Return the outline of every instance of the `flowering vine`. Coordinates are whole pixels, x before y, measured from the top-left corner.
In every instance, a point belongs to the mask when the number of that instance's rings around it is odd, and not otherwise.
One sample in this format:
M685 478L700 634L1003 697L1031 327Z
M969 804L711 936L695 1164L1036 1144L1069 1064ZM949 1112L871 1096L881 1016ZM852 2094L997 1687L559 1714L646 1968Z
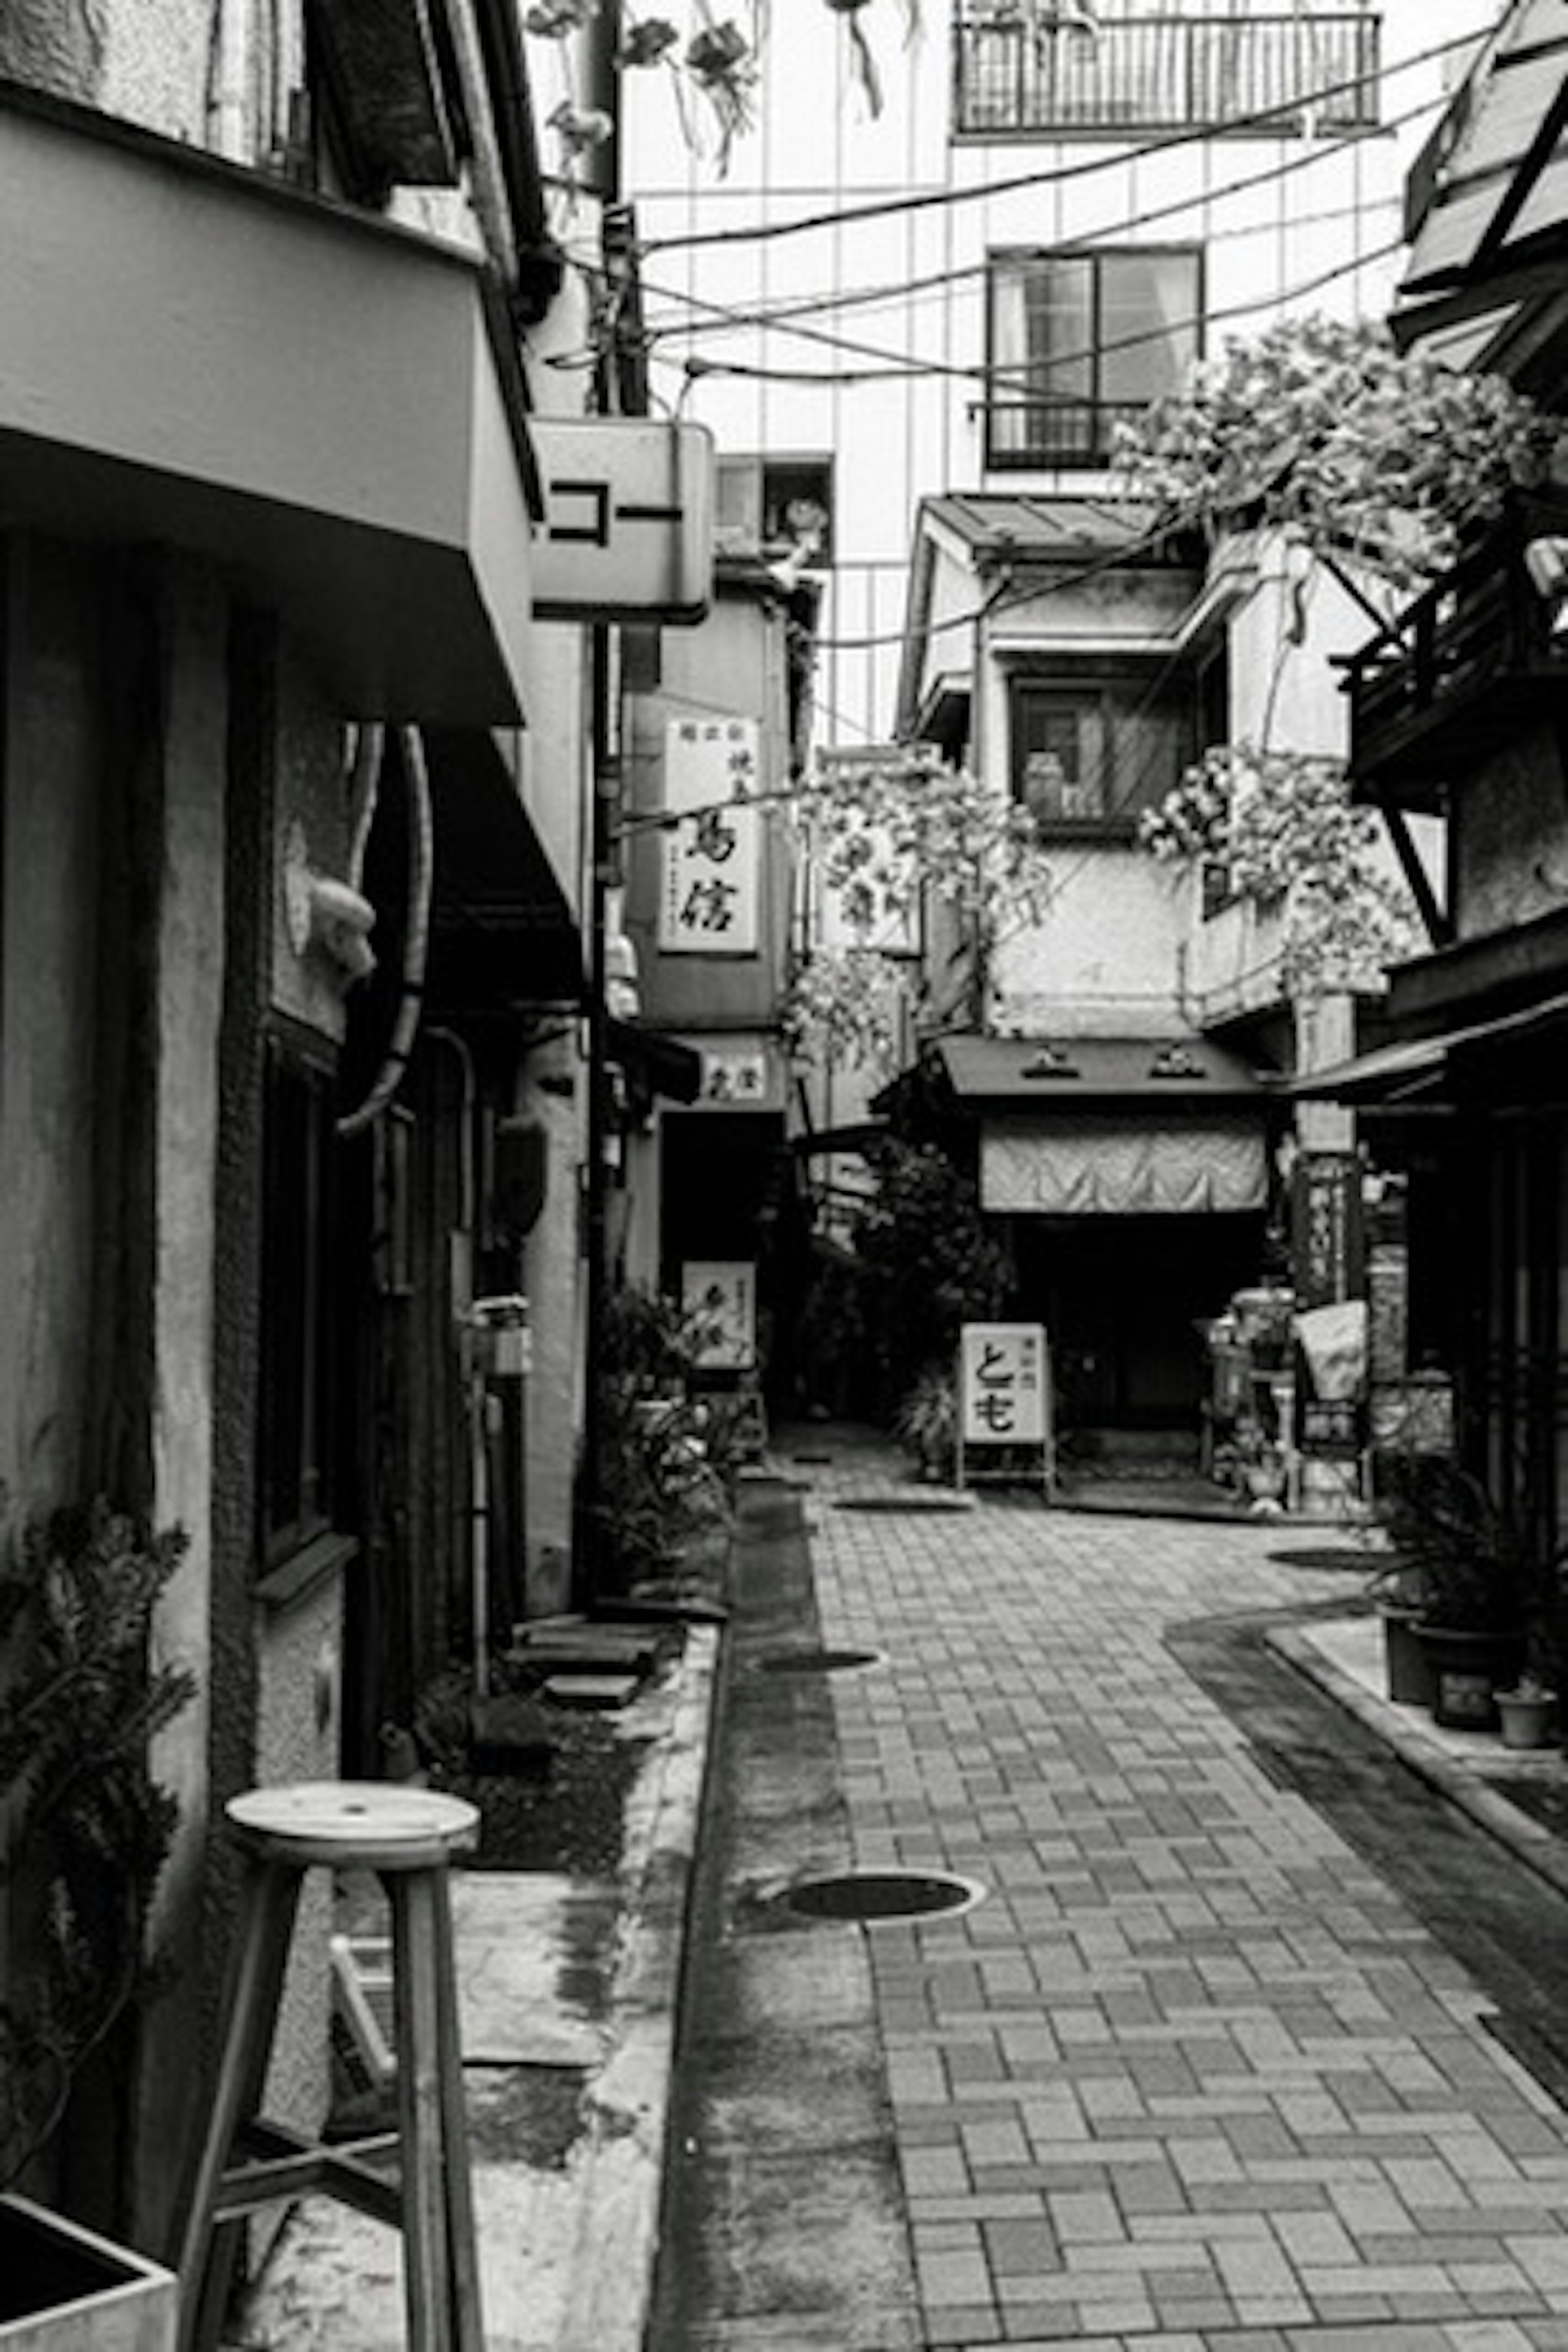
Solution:
M1217 867L1230 895L1281 909L1284 925L1282 958L1286 983L1298 994L1341 988L1364 993L1382 990L1385 966L1412 951L1417 939L1408 892L1380 863L1381 827L1374 810L1352 803L1345 766L1338 760L1289 751L1263 751L1246 743L1211 748L1140 822L1140 840L1157 858Z
M976 1000L984 1006L995 950L1005 939L1040 921L1051 894L1052 879L1034 814L966 770L947 767L934 752L917 748L892 758L826 761L803 786L796 804L816 873L861 944L844 952L816 951L801 964L781 1013L786 1037L800 1057L872 1061L891 1055L891 1023L870 1002L885 985L891 1000L892 976L872 943L892 929L913 929L927 898L950 908L971 951Z
M1558 439L1561 426L1500 377L1460 372L1424 352L1400 352L1381 325L1310 318L1282 322L1251 342L1231 338L1217 359L1195 369L1187 388L1153 404L1142 418L1119 426L1114 463L1132 495L1152 502L1170 520L1216 530L1247 519L1275 524L1321 555L1352 555L1401 590L1426 580L1452 562L1462 529L1497 514L1510 486L1539 478Z

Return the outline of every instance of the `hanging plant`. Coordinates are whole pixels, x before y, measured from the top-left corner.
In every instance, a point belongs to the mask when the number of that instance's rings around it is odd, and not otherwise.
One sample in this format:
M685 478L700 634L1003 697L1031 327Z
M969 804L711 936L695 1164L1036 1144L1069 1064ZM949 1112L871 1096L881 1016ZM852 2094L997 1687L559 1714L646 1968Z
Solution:
M1140 824L1141 844L1158 858L1219 867L1230 895L1281 910L1284 923L1282 962L1286 985L1300 995L1340 988L1364 993L1382 990L1385 967L1414 950L1416 929L1407 892L1379 863L1381 831L1375 811L1352 803L1342 761L1287 750L1264 751L1246 743L1210 748Z
M891 1074L896 1066L898 1048L897 994L891 969L874 950L819 950L799 963L779 1002L779 1027L784 1049L793 1059L810 1065L859 1068Z
M1142 418L1118 427L1114 463L1131 494L1152 504L1172 524L1217 530L1254 521L1275 525L1321 555L1352 556L1401 589L1424 582L1452 563L1461 531L1497 514L1510 488L1541 477L1562 427L1500 378L1457 371L1425 352L1400 353L1381 325L1309 319L1280 323L1252 342L1231 339L1217 360L1197 368L1186 390L1153 404Z

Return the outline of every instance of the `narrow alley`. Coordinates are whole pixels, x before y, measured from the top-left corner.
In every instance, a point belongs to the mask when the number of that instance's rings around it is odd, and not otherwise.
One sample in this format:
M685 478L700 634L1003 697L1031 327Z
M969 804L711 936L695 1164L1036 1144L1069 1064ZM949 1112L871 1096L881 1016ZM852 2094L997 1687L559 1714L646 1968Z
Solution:
M1562 2109L1497 2031L1512 1991L1465 1948L1465 1914L1489 1916L1548 2015L1560 2000L1568 1906L1494 1841L1468 1828L1387 1751L1368 1777L1392 1867L1303 1799L1192 1671L1177 1631L1224 1618L1355 1605L1353 1554L1307 1545L1301 1528L1070 1513L993 1496L966 1510L934 1507L868 1452L799 1451L769 1503L768 1537L738 1587L726 1748L734 1811L711 1842L723 1881L698 1904L686 2109L675 2151L658 2352L782 2347L1141 2346L1170 2352L1515 2352L1568 2344L1568 2140ZM949 1916L848 1926L800 1916L787 1897L799 1879L839 1870L953 1875L983 1892ZM1447 1871L1453 1936L1396 1862L1402 1830L1413 1863ZM1353 1720L1314 1697L1348 1742Z

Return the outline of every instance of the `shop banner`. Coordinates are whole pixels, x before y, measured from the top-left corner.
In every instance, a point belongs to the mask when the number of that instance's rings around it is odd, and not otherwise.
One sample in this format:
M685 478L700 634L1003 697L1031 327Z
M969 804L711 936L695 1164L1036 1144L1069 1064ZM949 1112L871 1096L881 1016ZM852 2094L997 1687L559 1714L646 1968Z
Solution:
M761 811L748 804L760 790L758 722L735 717L689 715L667 721L663 807L683 818L678 828L665 837L658 945L661 952L721 956L751 955L758 952L762 837Z

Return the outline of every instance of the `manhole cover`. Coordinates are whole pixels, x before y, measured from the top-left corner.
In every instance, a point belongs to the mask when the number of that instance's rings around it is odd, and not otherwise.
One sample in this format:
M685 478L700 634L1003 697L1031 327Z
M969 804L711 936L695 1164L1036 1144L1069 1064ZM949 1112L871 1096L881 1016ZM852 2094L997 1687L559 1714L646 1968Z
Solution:
M836 1672L863 1668L883 1664L883 1654L877 1650L818 1647L769 1654L757 1661L759 1672L781 1675L802 1675L816 1672Z
M871 1923L952 1913L968 1909L980 1900L984 1890L973 1882L946 1874L860 1872L803 1881L787 1889L784 1900L789 1909L809 1917Z
M838 1498L833 1507L852 1512L931 1514L971 1512L975 1508L975 1496L971 1490L944 1489L925 1491L912 1488L907 1492L876 1493L846 1496Z
M1268 1557L1277 1564L1299 1569L1345 1572L1369 1576L1386 1560L1389 1555L1352 1546L1311 1546L1272 1550Z

